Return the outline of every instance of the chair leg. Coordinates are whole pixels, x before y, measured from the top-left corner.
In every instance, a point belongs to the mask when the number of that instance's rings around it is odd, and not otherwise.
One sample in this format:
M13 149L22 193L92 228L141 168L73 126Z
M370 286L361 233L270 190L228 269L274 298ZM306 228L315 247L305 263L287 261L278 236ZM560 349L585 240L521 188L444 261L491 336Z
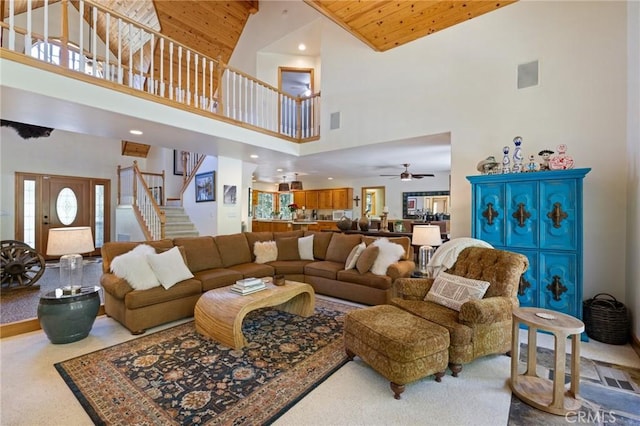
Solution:
M401 399L401 393L403 393L405 389L405 385L395 384L397 383L391 382L390 381L390 386L392 390L394 393L394 398L397 400Z
M436 372L435 375L435 380L436 382L440 382L442 381L442 377L444 377L445 373L445 371L441 371L443 372Z
M462 370L462 364L450 363L449 366L450 369L453 377L458 377L458 375Z

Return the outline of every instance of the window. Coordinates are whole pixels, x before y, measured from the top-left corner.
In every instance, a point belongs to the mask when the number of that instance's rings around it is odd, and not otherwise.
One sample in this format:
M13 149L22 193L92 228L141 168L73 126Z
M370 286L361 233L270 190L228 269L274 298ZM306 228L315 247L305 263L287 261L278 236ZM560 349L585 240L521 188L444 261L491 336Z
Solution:
M23 242L29 245L30 247L35 248L35 226L36 188L36 184L35 180L29 180L25 179L23 185L24 185L23 194L24 203L23 212Z
M272 218L272 214L275 210L275 201L273 193L265 192L259 192L257 198L257 202L255 212L255 217L257 218L268 219Z
M81 55L78 47L70 43L68 45L68 67L73 70L78 71L82 71L86 74L103 77L102 65L98 64L94 73L93 61L86 57L84 57L84 69L81 70ZM34 43L31 49L31 56L44 61L58 65L60 65L61 47L53 42L46 42L40 41L35 43Z

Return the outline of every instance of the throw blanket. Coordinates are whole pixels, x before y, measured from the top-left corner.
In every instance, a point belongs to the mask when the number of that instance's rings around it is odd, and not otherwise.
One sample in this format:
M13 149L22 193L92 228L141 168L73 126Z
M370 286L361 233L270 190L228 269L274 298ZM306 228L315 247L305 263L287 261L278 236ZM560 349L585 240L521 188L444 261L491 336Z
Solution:
M456 238L446 242L438 248L428 264L427 269L430 274L430 276L435 278L439 273L448 269L453 266L459 254L464 248L474 246L479 247L494 248L491 244L481 240L467 237L460 238Z

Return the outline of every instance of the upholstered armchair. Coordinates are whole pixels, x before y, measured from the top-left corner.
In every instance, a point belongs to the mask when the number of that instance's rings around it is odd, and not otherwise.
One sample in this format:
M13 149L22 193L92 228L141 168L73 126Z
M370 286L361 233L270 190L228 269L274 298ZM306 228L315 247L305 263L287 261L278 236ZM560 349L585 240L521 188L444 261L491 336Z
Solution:
M398 297L391 299L391 304L448 329L450 335L449 364L453 376L457 377L463 365L479 357L490 354L507 353L511 346L512 309L518 306L517 292L521 276L528 267L528 260L524 255L496 249L480 247L468 247L461 251L454 265L445 273L456 276L485 281L489 284L482 298L465 302L459 306L459 311L436 302L424 300L434 284L434 278L401 278L394 281ZM440 282L436 287L442 283L442 276Z

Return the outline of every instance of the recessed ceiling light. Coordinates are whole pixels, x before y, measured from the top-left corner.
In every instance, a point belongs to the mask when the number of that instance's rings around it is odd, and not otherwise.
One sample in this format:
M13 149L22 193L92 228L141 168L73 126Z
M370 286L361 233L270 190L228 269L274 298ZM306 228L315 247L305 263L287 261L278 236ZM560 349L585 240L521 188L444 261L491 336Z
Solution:
M137 135L142 135L143 133L142 131L133 129L129 131L130 134Z
M307 50L306 49L306 45L304 43L300 43L298 46L298 50L303 51Z
M281 168L276 169L277 172L281 172L284 170Z
M259 156L255 154L251 154L253 155L250 155L250 158L256 159L260 157Z
M333 177L328 177L328 180L333 180Z

